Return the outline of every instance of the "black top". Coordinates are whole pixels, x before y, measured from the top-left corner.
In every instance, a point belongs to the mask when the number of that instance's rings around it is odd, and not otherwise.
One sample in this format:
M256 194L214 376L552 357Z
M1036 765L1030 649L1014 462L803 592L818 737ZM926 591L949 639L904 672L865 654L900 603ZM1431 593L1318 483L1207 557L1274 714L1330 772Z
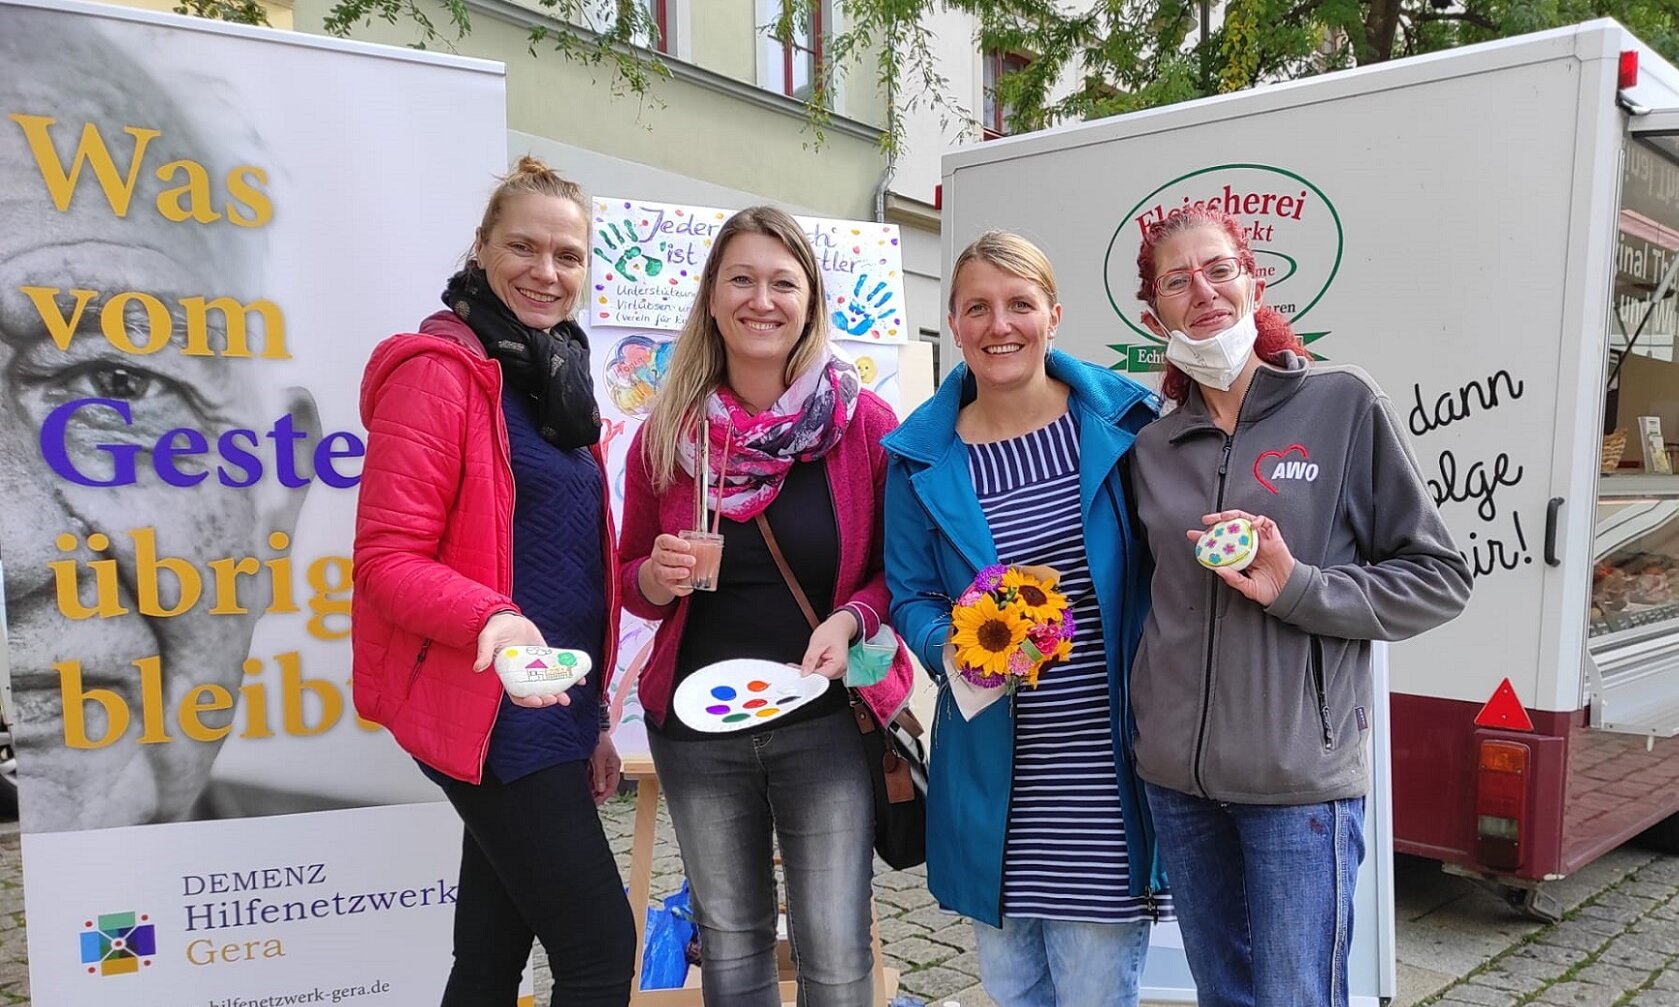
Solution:
M717 591L692 593L676 662L672 691L697 669L725 659L755 658L800 665L809 643L811 629L773 559L755 520L737 522L724 518L719 525L724 544ZM795 462L765 514L784 555L820 619L832 611L839 554L838 528L823 461ZM694 740L729 737L783 728L847 708L847 691L837 683L816 700L787 715L754 728L729 734L696 732L672 712L661 727L648 722L648 729L670 739Z

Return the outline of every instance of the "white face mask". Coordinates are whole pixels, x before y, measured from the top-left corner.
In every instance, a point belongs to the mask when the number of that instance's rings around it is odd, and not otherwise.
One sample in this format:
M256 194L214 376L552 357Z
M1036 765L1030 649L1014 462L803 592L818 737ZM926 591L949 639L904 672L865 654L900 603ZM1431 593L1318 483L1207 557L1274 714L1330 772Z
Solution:
M1231 387L1249 359L1257 337L1254 310L1249 310L1231 326L1203 340L1193 340L1177 329L1170 332L1165 357L1198 383L1225 391Z

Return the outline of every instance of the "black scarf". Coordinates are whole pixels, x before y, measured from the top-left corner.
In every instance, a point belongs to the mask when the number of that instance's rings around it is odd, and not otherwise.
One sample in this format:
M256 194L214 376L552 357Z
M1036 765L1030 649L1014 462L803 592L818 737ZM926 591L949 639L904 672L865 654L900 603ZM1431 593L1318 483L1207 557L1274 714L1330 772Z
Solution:
M490 358L500 363L506 383L536 402L540 435L548 442L563 450L594 445L600 440L602 423L592 384L587 337L577 324L567 319L548 330L536 330L524 325L489 287L484 270L471 264L449 279L442 298L446 306L467 323L480 340Z

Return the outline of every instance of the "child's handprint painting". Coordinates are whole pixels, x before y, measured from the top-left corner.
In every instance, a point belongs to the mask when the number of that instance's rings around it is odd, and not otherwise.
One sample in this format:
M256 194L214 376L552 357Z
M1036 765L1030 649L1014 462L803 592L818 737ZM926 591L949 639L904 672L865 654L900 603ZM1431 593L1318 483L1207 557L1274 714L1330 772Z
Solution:
M899 227L887 224L812 218L798 218L810 238L822 269L832 338L894 344L907 341L908 331L904 316L905 299Z
M646 330L678 330L687 318L709 253L731 210L601 197L594 202L589 325L622 326ZM908 340L899 227L880 223L797 217L816 253L823 278L832 338L894 344ZM645 384L626 379L621 392L630 401L650 393ZM614 385L614 400L619 401L619 387Z

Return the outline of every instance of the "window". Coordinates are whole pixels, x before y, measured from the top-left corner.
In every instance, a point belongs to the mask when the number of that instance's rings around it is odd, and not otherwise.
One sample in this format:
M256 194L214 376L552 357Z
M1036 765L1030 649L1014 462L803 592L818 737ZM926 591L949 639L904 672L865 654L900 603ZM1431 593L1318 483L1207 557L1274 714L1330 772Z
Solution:
M920 341L930 344L932 353L933 375L933 384L935 389L942 379L940 352L941 346L939 329L918 329L917 337Z
M808 103L813 97L821 74L825 37L838 29L833 0L787 0L787 6L793 13L790 38L785 44L775 33L783 12L783 0L756 0L757 30L759 39L758 86ZM826 96L826 104L836 104L837 93Z
M670 52L669 0L586 0L582 8L583 19L587 27L594 31L603 33L613 29L627 9L637 9L645 13L643 20L652 22L653 32L638 28L631 39L635 44L666 53Z
M1031 64L1029 58L1015 53L993 51L983 54L983 112L981 121L985 139L993 139L1006 135L1009 131L1007 119L1012 110L997 100L995 94L997 81L1005 75L1026 69Z
M782 93L801 101L811 101L822 60L822 38L824 27L822 2L812 2L809 6L808 24L795 17L790 40L782 44Z

